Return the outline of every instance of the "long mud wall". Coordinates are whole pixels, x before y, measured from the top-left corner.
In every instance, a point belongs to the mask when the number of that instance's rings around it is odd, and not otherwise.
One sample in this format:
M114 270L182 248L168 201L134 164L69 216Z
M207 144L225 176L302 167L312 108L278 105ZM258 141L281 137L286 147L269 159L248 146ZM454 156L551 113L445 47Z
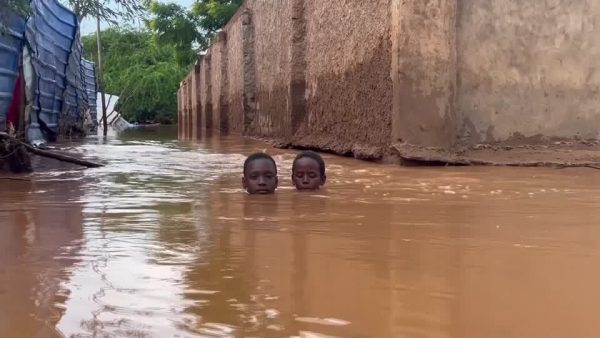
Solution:
M182 82L178 96L181 139L197 139L208 133L231 133L270 139L290 146L323 150L368 159L394 159L400 149L443 149L456 153L479 143L526 142L553 142L557 139L599 138L600 128L600 78L596 71L600 66L600 27L596 19L600 14L600 5L591 0L558 0L532 3L514 0L490 3L471 0L408 1L396 0L354 1L340 0L247 0L198 61L194 69Z

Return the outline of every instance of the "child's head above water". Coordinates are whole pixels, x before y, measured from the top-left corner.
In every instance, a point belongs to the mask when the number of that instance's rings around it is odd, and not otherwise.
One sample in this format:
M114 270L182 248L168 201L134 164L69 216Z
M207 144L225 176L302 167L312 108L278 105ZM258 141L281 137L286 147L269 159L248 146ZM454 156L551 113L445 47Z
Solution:
M271 156L265 153L256 153L249 156L244 162L243 177L242 181L244 189L250 194L270 194L274 193L278 185L277 168L275 161Z
M318 190L321 186L325 184L326 179L325 168L325 163L320 155L311 151L304 151L297 155L292 166L292 181L297 190Z

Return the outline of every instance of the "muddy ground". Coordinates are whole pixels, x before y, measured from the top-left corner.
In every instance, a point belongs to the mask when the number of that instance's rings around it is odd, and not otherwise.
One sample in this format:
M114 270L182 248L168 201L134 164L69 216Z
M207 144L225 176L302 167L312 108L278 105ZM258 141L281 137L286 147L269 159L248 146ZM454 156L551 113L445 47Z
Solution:
M515 166L574 167L600 167L600 142L595 140L576 140L572 141L557 141L546 144L515 145L510 143L496 144L481 144L456 150L448 150L437 148L418 147L405 144L396 144L392 146L392 153L404 160L416 164L435 164L478 165Z

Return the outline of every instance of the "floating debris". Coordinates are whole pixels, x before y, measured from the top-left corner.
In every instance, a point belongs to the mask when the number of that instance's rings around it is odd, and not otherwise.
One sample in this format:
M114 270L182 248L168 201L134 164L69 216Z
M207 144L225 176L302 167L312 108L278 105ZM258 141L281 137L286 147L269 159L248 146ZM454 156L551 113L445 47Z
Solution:
M351 324L351 322L340 319L332 318L327 318L307 317L296 317L295 320L301 322L317 324L323 325L334 326L345 326Z

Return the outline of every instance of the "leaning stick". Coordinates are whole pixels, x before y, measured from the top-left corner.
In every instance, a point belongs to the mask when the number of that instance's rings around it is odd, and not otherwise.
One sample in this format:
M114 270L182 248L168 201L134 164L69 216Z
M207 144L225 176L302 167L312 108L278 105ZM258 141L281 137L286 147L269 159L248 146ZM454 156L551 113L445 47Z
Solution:
M24 142L20 141L9 135L5 133L0 133L0 139L6 139L24 146L26 150L36 155L49 158L55 159L61 161L75 164L83 166L90 168L95 168L102 167L105 165L81 159L68 155L40 149L36 148L31 145Z

